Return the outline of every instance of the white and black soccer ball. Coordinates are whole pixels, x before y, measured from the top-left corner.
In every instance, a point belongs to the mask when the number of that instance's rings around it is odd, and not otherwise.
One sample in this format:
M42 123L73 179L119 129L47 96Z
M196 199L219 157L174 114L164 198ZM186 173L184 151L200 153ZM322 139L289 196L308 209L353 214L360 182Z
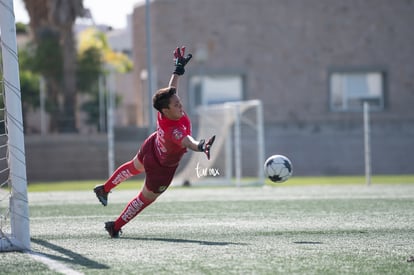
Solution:
M292 175L293 170L291 161L285 156L283 155L272 155L265 161L264 166L265 175L273 182L281 183L284 182L289 179Z

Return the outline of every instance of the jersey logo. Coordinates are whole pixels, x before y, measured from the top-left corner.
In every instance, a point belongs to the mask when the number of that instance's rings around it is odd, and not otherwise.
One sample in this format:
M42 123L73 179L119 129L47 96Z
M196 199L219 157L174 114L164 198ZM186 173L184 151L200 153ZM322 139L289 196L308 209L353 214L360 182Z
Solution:
M179 140L183 137L183 133L178 129L174 129L172 133L173 137L177 140Z

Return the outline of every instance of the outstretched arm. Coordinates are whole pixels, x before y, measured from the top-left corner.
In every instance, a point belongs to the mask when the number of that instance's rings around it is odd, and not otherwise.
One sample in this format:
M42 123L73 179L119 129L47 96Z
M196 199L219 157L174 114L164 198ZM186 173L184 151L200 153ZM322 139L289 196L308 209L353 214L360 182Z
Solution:
M171 76L169 83L169 87L173 86L174 87L178 90L178 85L179 75L173 73Z
M210 151L215 139L215 136L212 136L207 142L203 139L199 141L195 140L192 136L186 136L182 141L182 145L185 147L190 149L194 151L200 152L204 152L206 155L209 160L210 158Z
M184 66L191 60L192 56L191 54L185 55L185 47L180 47L182 48L177 47L174 52L174 60L175 68L169 82L169 87L174 86L178 91L178 82L179 76L183 75L185 72ZM215 140L215 136L212 136L207 142L203 139L199 141L195 140L193 137L188 135L182 139L181 145L186 148L190 149L194 151L203 152L205 153L208 159L210 159L210 150Z
M185 68L184 70L185 65L189 62L192 57L192 54L187 54L189 55L185 56L185 47L181 47L181 48L177 47L174 52L174 61L175 69L170 79L169 84L170 87L173 86L177 88L178 91L178 82L179 76L183 75L185 72Z

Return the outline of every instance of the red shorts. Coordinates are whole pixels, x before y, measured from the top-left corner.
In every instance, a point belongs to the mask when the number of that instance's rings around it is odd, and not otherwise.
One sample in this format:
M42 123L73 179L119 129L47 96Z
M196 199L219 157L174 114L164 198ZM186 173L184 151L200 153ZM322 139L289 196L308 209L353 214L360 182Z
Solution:
M151 191L155 193L161 193L165 191L171 183L176 170L178 166L169 167L163 166L160 164L156 156L155 149L156 151L155 144L156 133L154 133L144 141L140 148L138 152L138 159L144 166L146 175L145 182L145 186Z

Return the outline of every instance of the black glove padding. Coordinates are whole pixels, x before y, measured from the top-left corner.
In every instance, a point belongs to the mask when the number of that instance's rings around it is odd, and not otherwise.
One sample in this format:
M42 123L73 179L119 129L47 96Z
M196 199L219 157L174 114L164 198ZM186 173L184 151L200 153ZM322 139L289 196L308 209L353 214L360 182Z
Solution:
M213 144L215 139L215 135L214 134L206 143L204 139L200 140L199 145L198 143L198 148L200 152L204 152L209 160L210 158L210 151L211 147Z
M192 57L192 54L189 54L185 57L184 58L185 52L185 47L182 47L181 49L177 47L174 52L174 61L175 69L173 73L173 74L182 75L185 73L185 68L184 70L185 65L189 62Z

